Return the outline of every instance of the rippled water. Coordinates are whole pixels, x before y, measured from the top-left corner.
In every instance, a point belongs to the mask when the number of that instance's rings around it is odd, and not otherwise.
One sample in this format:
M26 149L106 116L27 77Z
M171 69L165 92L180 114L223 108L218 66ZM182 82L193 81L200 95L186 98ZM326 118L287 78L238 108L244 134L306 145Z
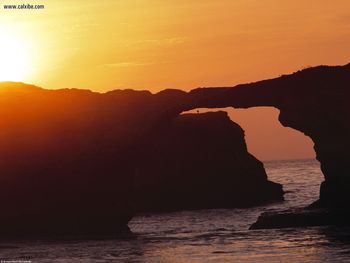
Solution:
M284 161L266 162L265 167L271 180L282 183L286 192L286 201L266 206L244 209L212 210L191 211L137 216L129 223L134 235L117 239L73 240L17 240L0 243L0 259L23 259L35 262L180 262L279 262L350 262L350 229L346 228L326 227L319 227L276 230L248 230L249 226L256 220L259 214L265 211L284 209L292 207L300 207L310 204L318 197L319 185L323 178L317 161L312 160L300 160L296 161Z

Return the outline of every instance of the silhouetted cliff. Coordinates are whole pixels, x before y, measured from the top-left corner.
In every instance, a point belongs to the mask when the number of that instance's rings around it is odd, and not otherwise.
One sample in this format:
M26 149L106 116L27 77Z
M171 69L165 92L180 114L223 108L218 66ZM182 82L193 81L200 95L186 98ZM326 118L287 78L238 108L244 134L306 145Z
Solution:
M325 179L320 188L320 196L318 201L310 206L310 208L324 208L323 212L310 213L312 219L295 221L294 218L303 219L309 214L306 210L297 215L290 213L282 213L281 218L278 213L274 216L263 215L255 227L265 227L261 222L272 222L276 219L283 218L283 226L292 226L296 223L300 226L313 224L336 222L343 224L347 221L343 218L349 218L350 188L350 179L348 175L349 151L350 143L348 138L350 130L349 118L350 114L349 102L350 92L349 86L350 82L350 64L342 66L321 66L302 70L290 75L285 75L278 78L240 85L232 88L204 88L191 91L181 105L174 105L173 114L189 109L205 107L210 108L231 107L238 108L245 108L261 106L277 107L280 111L279 121L285 126L293 128L302 132L313 140L317 158L320 162ZM317 220L313 220L317 216L321 217ZM327 214L327 220L323 216Z
M247 153L242 130L222 113L179 117L173 114L173 109L187 93L173 90L165 91L154 95L146 91L118 90L102 94L84 90L47 90L19 83L1 83L0 88L0 202L2 209L0 234L26 234L46 233L63 234L111 234L127 230L127 223L133 214L132 200L150 200L156 195L169 203L158 200L156 210L166 210L211 207L244 206L253 205L272 199L281 199L283 194L280 185L268 182L262 164ZM162 179L154 188L143 185L150 180ZM153 209L147 202L140 203L144 210ZM170 180L177 184L171 193ZM187 192L185 196L175 196Z
M181 108L174 106L174 112L200 107L227 107L244 108L260 106L270 106L278 108L280 112L279 120L283 125L300 131L311 138L315 144L314 148L322 170L325 176L325 180L321 185L319 206L347 208L350 201L350 178L348 174L348 163L349 155L348 150L350 146L348 137L350 129L350 109L348 105L350 96L349 86L350 82L350 64L343 66L321 66L300 71L290 75L285 75L279 78L261 81L254 83L239 85L233 88L196 89L190 92L187 102Z
M135 180L135 204L138 211L169 211L191 209L244 207L260 204L269 201L284 199L281 185L268 181L262 163L248 153L244 137L244 131L236 124L229 119L226 112L209 112L202 114L184 114L163 123L154 130L145 148L144 158L138 170Z
M235 205L235 191L250 193L257 186L262 193L272 185L267 180L260 164L246 152L242 134L236 126L220 115L178 116L185 111L197 108L214 108L227 107L244 108L260 106L271 106L280 109L279 121L284 125L301 131L314 141L316 154L325 177L320 192L320 201L313 206L319 207L347 209L350 199L350 178L347 171L349 142L349 97L350 65L333 67L323 66L308 69L274 79L241 85L231 88L210 88L196 89L188 93L178 90L166 90L153 95L148 91L117 90L102 94L84 90L46 90L17 83L4 83L0 85L0 186L2 213L0 221L4 227L0 232L13 232L20 225L22 230L70 232L107 232L123 230L132 215L131 200L132 189L138 189L146 195L148 189L153 191L139 208L161 210L163 202L157 202L153 208L149 204L150 200L162 195L172 209L203 207L251 205L264 200L243 200ZM245 173L238 173L238 160L248 161L242 167L253 169ZM162 192L155 183L157 178L165 180ZM183 197L175 199L171 196L181 195L194 197L185 204ZM190 185L197 186L195 195L190 195ZM210 150L217 148L218 155L209 156ZM254 179L245 190L246 178ZM217 182L213 176L216 166L219 176ZM169 167L173 157L180 158L175 160L176 166ZM184 193L180 192L181 181L185 183ZM271 187L271 194L275 192L278 187ZM224 204L218 204L229 194ZM204 195L205 190L215 194ZM201 175L206 182L197 179ZM219 186L224 191L219 195ZM208 189L206 183L214 185ZM236 146L233 151L228 145ZM230 185L233 190L229 196ZM212 123L217 123L217 127L213 127ZM173 190L170 185L176 186Z

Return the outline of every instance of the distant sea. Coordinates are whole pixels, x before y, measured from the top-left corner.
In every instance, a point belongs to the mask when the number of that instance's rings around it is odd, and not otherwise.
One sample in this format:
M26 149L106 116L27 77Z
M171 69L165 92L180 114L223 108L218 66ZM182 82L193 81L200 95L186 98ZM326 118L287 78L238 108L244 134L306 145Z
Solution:
M263 206L246 209L223 209L177 212L173 213L140 215L133 218L129 225L133 233L132 235L118 238L101 238L53 240L55 239L6 240L0 241L0 260L30 260L34 262L158 262L168 263L242 262L350 262L350 228L325 227L293 228L277 230L248 230L249 226L253 223L262 212L306 206L317 199L320 184L323 179L318 162L314 160L294 160L290 161L270 161L264 163L270 180L283 184L284 188L286 201Z

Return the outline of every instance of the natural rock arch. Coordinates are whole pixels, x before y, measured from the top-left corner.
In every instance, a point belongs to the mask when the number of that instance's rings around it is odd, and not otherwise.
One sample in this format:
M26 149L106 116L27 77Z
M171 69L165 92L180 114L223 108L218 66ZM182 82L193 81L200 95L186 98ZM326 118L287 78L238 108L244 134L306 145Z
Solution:
M340 207L347 206L350 199L350 178L348 174L348 166L350 142L348 136L350 129L350 124L349 120L350 110L348 106L350 95L349 87L350 83L350 64L343 66L321 66L300 71L290 75L282 76L278 78L240 85L232 88L201 88L193 90L188 93L174 90L167 90L157 94L155 96L172 98L176 101L175 105L167 105L164 117L171 115L177 115L182 112L197 108L221 108L225 107L246 108L260 106L271 106L280 110L279 120L283 126L290 127L300 131L313 140L317 159L321 164L321 168L326 180L321 184L319 205L323 206Z
M128 185L133 172L134 160L140 159L140 150L156 128L166 126L182 112L197 108L246 108L260 106L270 106L280 110L279 120L283 125L300 131L311 138L315 144L315 151L325 177L321 187L318 206L347 208L350 200L350 178L347 170L348 166L350 142L348 138L350 129L348 101L350 97L350 65L331 67L323 66L304 70L288 76L238 86L231 88L201 88L186 92L178 90L167 90L154 94L147 91L117 90L102 94L84 90L47 90L19 83L1 83L0 88L0 140L2 155L0 163L2 191L2 206L7 212L1 222L8 222L13 228L7 226L2 230L11 233L20 225L23 230L33 231L33 224L41 231L51 231L56 222L60 221L60 228L55 230L61 232L77 231L77 225L82 232L109 232L111 226L119 222L120 230L126 229L126 224L133 214L126 205L129 199ZM23 214L35 216L28 216L27 226L23 226ZM105 217L95 216L104 212ZM115 175L115 171L119 171L120 177ZM43 209L47 212L41 217ZM92 230L91 223L97 228Z

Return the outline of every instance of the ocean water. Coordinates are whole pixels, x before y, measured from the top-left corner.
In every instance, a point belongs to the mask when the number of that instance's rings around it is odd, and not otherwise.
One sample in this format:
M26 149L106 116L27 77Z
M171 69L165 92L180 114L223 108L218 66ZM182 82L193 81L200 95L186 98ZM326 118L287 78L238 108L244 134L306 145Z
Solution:
M129 225L134 234L118 238L101 238L79 239L53 240L48 239L0 241L0 260L30 260L34 262L169 262L181 263L194 262L202 263L209 262L350 262L350 228L324 227L294 228L275 230L248 230L249 226L253 223L262 212L305 206L311 203L317 199L320 184L323 179L318 162L314 160L297 160L293 161L277 161L265 162L265 167L270 179L283 184L286 192L285 197L286 201L263 206L246 209L230 209L187 211L163 214L156 214L140 215L133 218Z

